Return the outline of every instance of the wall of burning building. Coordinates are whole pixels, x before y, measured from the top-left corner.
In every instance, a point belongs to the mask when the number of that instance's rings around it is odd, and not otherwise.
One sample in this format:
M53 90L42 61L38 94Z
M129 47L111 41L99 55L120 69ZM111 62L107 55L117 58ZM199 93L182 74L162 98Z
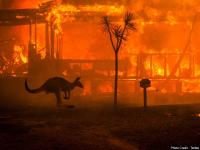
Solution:
M60 58L76 60L88 60L83 63L78 63L70 64L74 70L79 70L85 77L88 74L81 70L92 71L84 68L80 69L80 65L85 66L91 65L90 60L113 60L113 51L106 34L103 30L101 23L102 16L107 15L112 16L113 21L120 23L125 12L130 11L134 12L137 31L130 33L128 40L123 46L120 52L120 60L126 59L132 64L126 67L127 71L121 70L120 78L128 80L133 82L130 86L124 85L127 89L137 83L141 78L148 77L154 80L158 79L163 80L170 78L174 80L176 85L180 80L183 86L183 91L188 92L199 92L199 73L200 63L198 59L199 51L199 17L200 2L193 0L173 0L169 1L165 0L139 0L131 1L125 0L117 1L88 1L84 0L74 1L67 1L63 0L58 2L60 4L53 8L51 13L56 16L56 28L56 33L62 35L62 51L60 51ZM2 35L2 39L11 39L11 41L7 41L0 45L1 49L1 56L3 60L2 65L3 67L7 58L6 62L10 62L11 54L13 60L14 55L18 55L15 65L21 65L27 62L29 35L28 26L18 26L16 27L1 27ZM9 2L1 0L1 6L5 8L37 8L42 1L32 1L24 0L23 2L15 0ZM45 59L45 24L37 24L37 40L38 52L41 58ZM154 82L152 89L164 92L167 90L176 91L176 87L170 83L165 83L170 85L165 89L160 88L160 83L165 81ZM97 67L95 76L101 75L105 75L103 79L109 76L112 79L113 70L109 68L103 70ZM112 91L112 80L97 88L101 91ZM67 75L69 71L64 70L63 73ZM15 75L15 70L11 70L12 74ZM174 69L180 60L177 69ZM5 73L6 67L1 73ZM95 66L94 61L91 66ZM13 67L14 65L8 64Z

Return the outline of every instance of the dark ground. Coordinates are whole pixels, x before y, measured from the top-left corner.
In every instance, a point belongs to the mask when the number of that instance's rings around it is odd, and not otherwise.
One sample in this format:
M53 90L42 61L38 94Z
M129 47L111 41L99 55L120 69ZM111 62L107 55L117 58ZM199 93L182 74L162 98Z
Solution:
M155 106L151 106L146 112L140 107L124 106L119 106L117 110L113 110L112 105L101 106L83 107L68 108L65 106L59 109L52 107L33 106L3 107L0 110L0 150L7 150L57 150L135 150L139 149L144 150L161 150L170 149L170 146L200 146L200 117L194 114L200 113L200 104L194 104L192 105Z

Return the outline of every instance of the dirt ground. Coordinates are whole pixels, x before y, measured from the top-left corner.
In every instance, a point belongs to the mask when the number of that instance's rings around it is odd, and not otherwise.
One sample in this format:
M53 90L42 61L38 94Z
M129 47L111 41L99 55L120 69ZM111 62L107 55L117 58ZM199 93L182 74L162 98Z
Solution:
M73 108L66 107L66 105L61 108L37 106L23 106L1 107L0 112L0 149L5 150L85 150L160 150L171 149L171 146L196 146L200 146L200 116L196 115L200 113L200 104L195 104L191 105L158 106L151 106L145 112L142 107L124 106L119 105L118 109L113 109L112 105L88 106L76 106Z

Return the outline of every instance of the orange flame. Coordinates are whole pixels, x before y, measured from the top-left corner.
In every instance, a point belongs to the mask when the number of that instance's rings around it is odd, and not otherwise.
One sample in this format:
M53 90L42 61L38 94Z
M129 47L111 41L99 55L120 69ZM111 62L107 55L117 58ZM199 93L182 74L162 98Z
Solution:
M53 23L53 24L55 31L56 34L62 34L63 30L62 32L62 24L67 21L73 21L74 19L74 14L80 11L74 6L72 5L60 5L58 6L57 6L53 8L52 9L49 14L47 18L48 21Z
M98 12L105 13L108 15L114 14L118 15L123 13L124 11L124 7L123 5L119 6L111 5L99 5L95 4L97 5L83 5L79 6L67 5L59 5L52 8L47 18L47 19L49 22L53 22L53 24L56 34L61 34L62 32L62 24L68 21L69 22L75 20L75 14L79 12Z
M79 10L85 12L98 12L107 13L107 15L115 15L113 14L117 15L122 14L124 12L125 8L123 5L118 6L112 5L102 5L97 4L93 5L88 5L80 6Z
M29 62L28 61L28 60L27 56L24 56L23 51L23 47L19 45L14 45L14 54L13 55L15 60L15 64L19 64L20 62L25 63Z

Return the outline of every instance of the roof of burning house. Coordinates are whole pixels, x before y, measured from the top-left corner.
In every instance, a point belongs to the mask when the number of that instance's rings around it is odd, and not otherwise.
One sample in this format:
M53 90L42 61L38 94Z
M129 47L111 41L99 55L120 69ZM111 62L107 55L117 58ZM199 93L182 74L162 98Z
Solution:
M38 23L45 22L45 19L43 14L42 14L40 9L0 9L0 26L15 25L21 25L30 24L31 22L33 23L35 22L35 18L37 15L37 21Z

